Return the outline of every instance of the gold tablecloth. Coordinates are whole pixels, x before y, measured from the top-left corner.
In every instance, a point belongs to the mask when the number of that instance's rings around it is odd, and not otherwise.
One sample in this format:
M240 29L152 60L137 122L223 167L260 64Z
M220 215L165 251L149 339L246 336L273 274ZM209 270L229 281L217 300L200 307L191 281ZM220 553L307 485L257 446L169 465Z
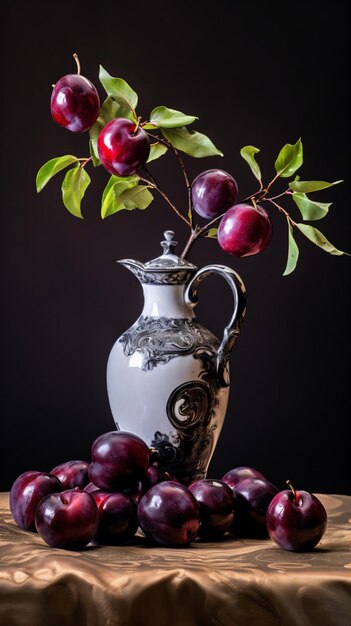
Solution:
M190 547L176 549L151 546L141 535L136 538L136 544L120 547L88 547L80 552L55 549L48 547L37 534L23 531L13 522L8 505L8 493L0 496L0 626L351 626L351 496L319 495L328 512L328 528L320 544L310 554L283 551L270 540L239 540L228 537L217 543L194 542Z

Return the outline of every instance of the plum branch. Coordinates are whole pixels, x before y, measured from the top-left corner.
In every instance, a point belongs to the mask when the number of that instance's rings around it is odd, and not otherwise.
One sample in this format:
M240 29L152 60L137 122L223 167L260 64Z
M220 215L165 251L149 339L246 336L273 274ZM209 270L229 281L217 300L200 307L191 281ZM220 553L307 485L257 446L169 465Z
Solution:
M166 193L162 190L158 184L152 182L148 179L141 177L139 177L140 181L144 182L148 185L147 186L158 191L160 194L173 210L188 226L190 226L190 222L188 221L184 215L182 215L178 208L176 206Z
M272 232L272 224L269 213L262 207L263 203L276 209L285 216L288 226L288 260L284 275L291 273L295 268L298 257L298 248L293 235L294 228L323 250L334 255L347 254L334 247L320 231L305 222L321 219L328 213L331 204L314 201L308 194L325 189L341 182L304 181L296 174L303 162L303 148L301 138L294 144L284 144L274 163L275 174L268 183L264 184L259 164L255 158L261 150L249 144L239 151L258 182L259 188L240 202L237 201L238 187L234 178L224 170L216 169L202 171L191 183L183 155L199 158L224 155L207 136L190 127L198 118L164 106L154 107L146 121L137 115L138 95L124 79L112 76L100 65L99 78L107 96L101 104L97 87L82 75L78 55L73 54L78 73L64 76L54 83L50 106L52 117L61 126L75 133L89 131L89 157L78 157L70 154L52 158L39 169L36 179L36 188L39 193L53 176L67 168L61 188L64 206L76 217L82 218L81 202L91 181L85 167L92 162L94 168L102 165L111 175L102 194L101 217L105 218L124 209L146 209L153 200L152 190L157 191L168 205L191 230L181 256L185 259L198 238L216 238L223 251L239 257L253 255L264 250L269 243ZM161 157L170 150L173 154L181 170L187 196L187 214L184 207L180 209L147 167L148 163ZM303 223L296 222L280 201L290 198L302 215ZM279 178L291 179L285 190L272 196L271 190ZM68 103L64 96L68 87L72 96ZM198 224L197 215L206 220L204 225ZM146 176L139 176L144 169Z
M159 135L156 136L151 133L148 133L149 136L156 139L160 143L164 145L171 150L177 159L181 169L184 179L187 191L188 197L188 210L189 224L192 229L194 227L194 223L193 208L191 190L191 185L187 171L184 162L177 149L170 142L165 139L159 137Z

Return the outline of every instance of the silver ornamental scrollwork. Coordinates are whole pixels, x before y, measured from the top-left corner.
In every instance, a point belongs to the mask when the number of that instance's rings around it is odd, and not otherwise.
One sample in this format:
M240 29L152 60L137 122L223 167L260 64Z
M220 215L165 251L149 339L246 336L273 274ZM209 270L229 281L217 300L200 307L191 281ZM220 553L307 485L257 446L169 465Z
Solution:
M201 372L198 380L192 380L182 384L172 391L167 402L166 409L167 418L176 432L162 433L157 430L151 443L152 447L156 449L159 457L159 463L169 471L185 485L205 477L208 463L214 449L214 433L217 428L216 411L219 403L218 394L220 387L216 373L214 359L206 352L199 352L194 358L201 358L204 367Z
M164 271L157 269L154 271L147 270L144 268L133 266L129 266L129 268L140 281L142 284L161 285L168 285L187 284L194 273L194 270L182 269Z
M123 346L124 356L131 356L137 350L142 353L142 362L141 367L143 371L152 370L155 366L167 364L172 358L190 355L200 359L208 367L208 360L215 358L219 344L217 338L209 331L195 321L187 319L183 319L162 317L158 318L141 316L135 325L134 325L120 337L119 341Z
M168 432L155 431L151 446L157 450L160 463L185 485L205 477L208 463L214 447L214 433L217 428L216 411L219 403L218 394L220 387L216 367L216 357L219 345L218 339L208 330L194 320L162 317L158 318L141 316L135 325L119 338L125 355L130 357L137 349L142 355L142 370L149 371L160 365L164 365L174 358L189 355L201 362L201 369L198 379L188 381L175 388L171 393L166 404L165 411L171 427Z
M216 394L217 388L199 380L192 380L179 386L171 393L166 406L167 417L176 431L176 435L171 435L157 431L150 445L157 451L160 464L172 473L184 484L189 484L194 481L205 477L208 461L212 453L214 442L214 432L218 426L214 420L217 403Z

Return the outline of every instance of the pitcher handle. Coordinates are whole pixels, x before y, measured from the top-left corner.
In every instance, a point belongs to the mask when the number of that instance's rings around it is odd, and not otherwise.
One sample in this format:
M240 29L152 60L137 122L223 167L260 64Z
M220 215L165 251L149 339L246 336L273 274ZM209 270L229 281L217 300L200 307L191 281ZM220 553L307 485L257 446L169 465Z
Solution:
M194 307L198 302L197 291L199 286L206 277L212 274L217 274L224 278L229 285L233 294L234 306L234 310L231 318L224 330L223 337L217 352L216 362L216 366L218 381L221 387L226 387L230 384L225 378L226 368L231 351L240 331L241 325L246 312L246 289L240 277L235 271L228 267L223 265L212 264L204 267L197 272L190 282L185 293L185 299L188 305Z

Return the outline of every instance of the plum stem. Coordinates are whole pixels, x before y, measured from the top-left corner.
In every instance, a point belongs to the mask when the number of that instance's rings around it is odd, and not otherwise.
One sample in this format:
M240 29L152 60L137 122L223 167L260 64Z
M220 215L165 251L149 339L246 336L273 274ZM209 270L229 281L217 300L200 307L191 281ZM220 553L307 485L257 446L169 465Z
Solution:
M81 69L81 67L78 55L75 53L74 52L73 57L76 63L77 67L77 74L80 75Z
M137 120L134 130L132 134L135 135L137 132L140 125L141 120L141 116L139 116L138 115Z
M296 505L298 505L298 500L297 493L295 489L290 480L287 480L286 483L288 485L292 492L293 496L295 500Z

